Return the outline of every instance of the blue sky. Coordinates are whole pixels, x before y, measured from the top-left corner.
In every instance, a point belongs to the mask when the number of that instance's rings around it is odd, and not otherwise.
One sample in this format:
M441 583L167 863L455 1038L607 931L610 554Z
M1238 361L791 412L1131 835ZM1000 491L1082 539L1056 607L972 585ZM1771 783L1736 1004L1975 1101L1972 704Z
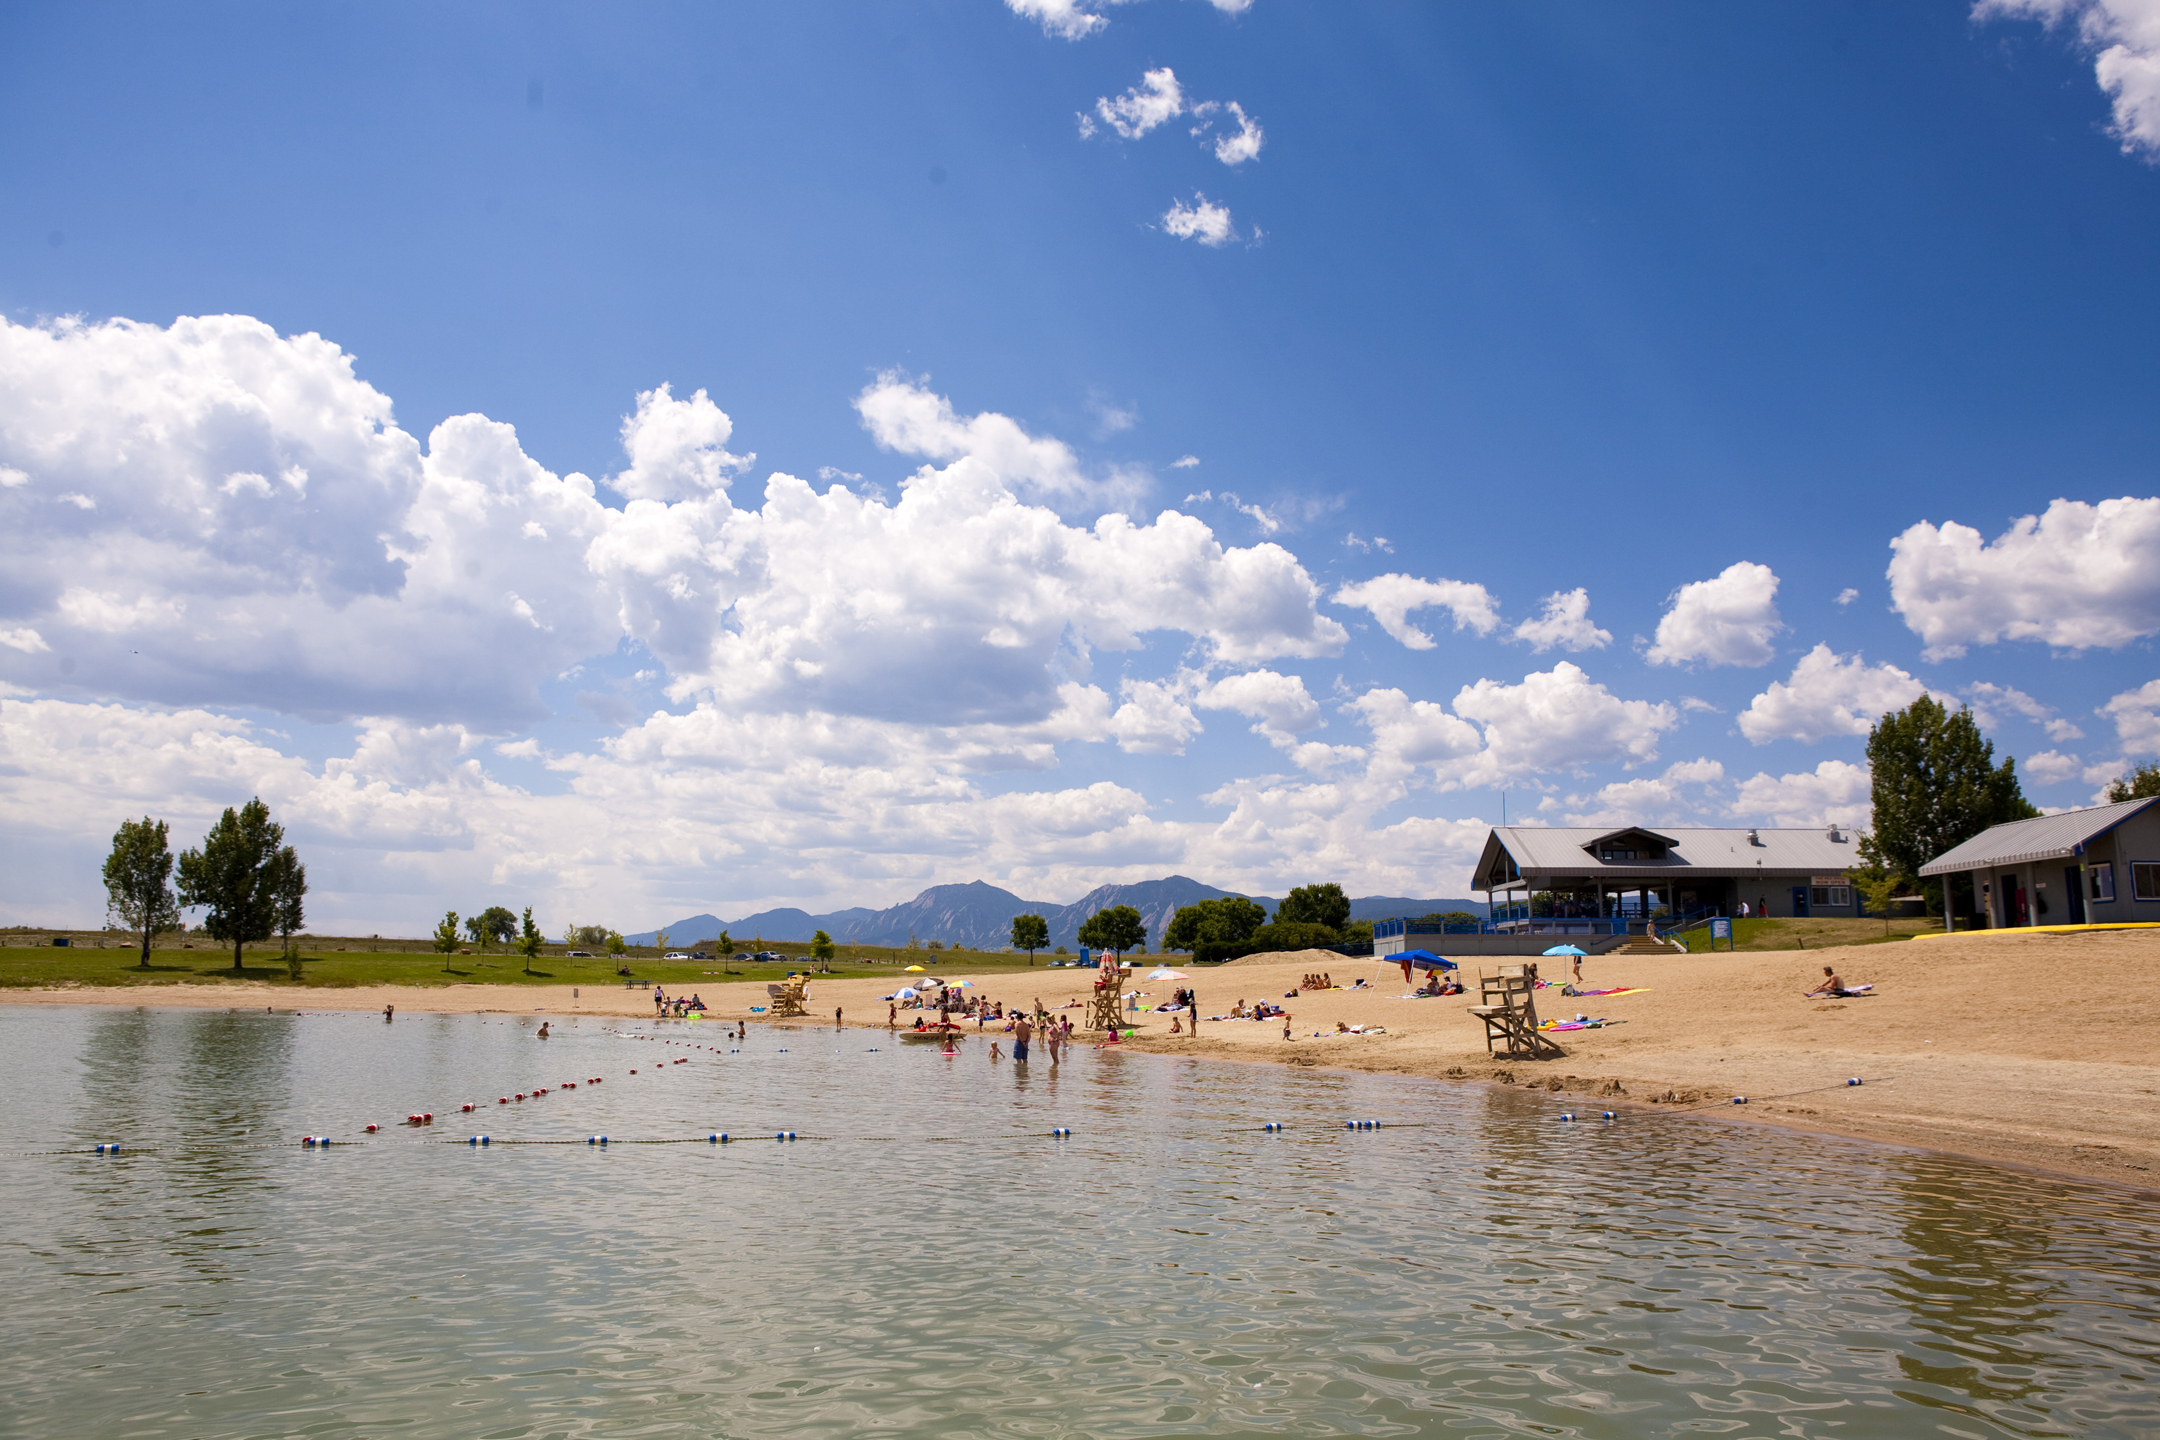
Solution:
M2156 316L2160 316L2160 10L2143 0L1892 6L1469 7L953 0L874 6L13 7L0 15L0 493L19 562L0 584L0 803L10 815L11 919L78 924L97 910L96 860L119 817L163 813L190 839L219 807L261 791L313 853L319 923L409 927L445 907L514 902L630 927L691 909L884 902L936 881L988 878L1049 900L1171 869L1258 891L1321 877L1388 893L1455 894L1504 789L1512 819L1864 824L1866 721L1925 689L1975 703L2044 805L2085 804L2108 774L2160 752Z

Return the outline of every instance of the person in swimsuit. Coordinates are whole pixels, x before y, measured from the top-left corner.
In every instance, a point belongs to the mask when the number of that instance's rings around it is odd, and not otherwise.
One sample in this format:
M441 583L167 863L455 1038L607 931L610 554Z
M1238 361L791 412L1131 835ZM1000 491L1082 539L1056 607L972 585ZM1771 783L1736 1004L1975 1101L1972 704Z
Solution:
M1028 1058L1028 1044L1033 1032L1033 1024L1023 1015L1016 1019L1013 1027L1014 1039L1012 1054L1016 1063L1024 1063Z

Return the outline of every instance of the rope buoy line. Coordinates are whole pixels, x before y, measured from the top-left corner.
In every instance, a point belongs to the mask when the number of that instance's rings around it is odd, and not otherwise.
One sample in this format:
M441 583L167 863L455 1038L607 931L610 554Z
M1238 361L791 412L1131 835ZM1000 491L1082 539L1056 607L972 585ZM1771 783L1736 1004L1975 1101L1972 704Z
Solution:
M1850 1077L1838 1083L1778 1094L1755 1096L1736 1095L1727 1100L1711 1100L1683 1106L1664 1107L1663 1114L1691 1113L1715 1107L1743 1106L1756 1102L1793 1098L1835 1090L1860 1087L1866 1084L1890 1083L1896 1077L1877 1077L1872 1080L1861 1077Z

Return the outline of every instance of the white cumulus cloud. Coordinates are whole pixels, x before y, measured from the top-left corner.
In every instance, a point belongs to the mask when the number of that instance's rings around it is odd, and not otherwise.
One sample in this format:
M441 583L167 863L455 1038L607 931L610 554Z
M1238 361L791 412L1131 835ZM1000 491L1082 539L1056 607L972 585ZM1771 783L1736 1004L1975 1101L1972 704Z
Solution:
M2160 680L2155 680L2135 689L2115 695L2095 713L2113 722L2124 751L2129 754L2160 754Z
M1077 40L1107 27L1108 21L1084 0L1006 0L1007 7L1015 14L1040 23L1046 35L1069 40Z
M1863 766L1840 760L1824 760L1813 770L1774 776L1761 772L1741 783L1729 813L1739 820L1778 827L1805 828L1836 824L1864 831L1872 823L1871 773Z
M2112 102L2113 133L2126 153L2139 153L2149 159L2160 158L2160 4L2152 0L1978 0L1973 12L1980 20L2009 17L2036 19L2052 26L2068 21L2075 22L2081 42L2095 54L2095 78Z
M1410 649L1433 649L1435 638L1407 621L1410 614L1429 608L1447 609L1457 631L1468 629L1482 636L1490 634L1501 623L1496 604L1490 593L1480 584L1444 579L1433 581L1395 572L1340 587L1332 598L1334 603L1369 610L1385 632Z
M1991 543L1976 529L1957 523L1918 522L1893 540L1889 571L1893 604L1908 626L1924 641L1929 659L1957 657L1970 645L2031 639L2064 649L2116 648L2160 631L2160 498L2123 497L2094 504L2057 498L2041 516L2025 515Z
M1264 132L1257 120L1247 114L1237 101L1229 101L1224 107L1238 123L1238 129L1234 132L1216 136L1212 143L1213 153L1220 162L1233 167L1258 158L1264 142Z
M2059 742L2083 738L2083 731L2073 723L2055 715L2053 709L2029 694L2015 688L1987 682L1977 682L1966 687L1963 693L1969 700L1975 720L1984 728L1992 731L2000 727L2004 712L2017 714L2043 727L2050 738Z
M668 501L690 498L726 487L731 477L755 458L733 456L724 448L732 432L732 420L699 389L688 401L676 401L666 383L638 395L636 412L624 420L621 430L622 445L632 464L607 483L626 498Z
M1487 785L1512 776L1551 771L1579 771L1593 763L1617 762L1630 766L1656 759L1659 736L1679 723L1679 712L1670 704L1620 699L1571 662L1560 661L1551 671L1527 674L1518 685L1506 685L1485 678L1462 688L1452 705L1457 714L1484 727L1485 751L1453 778L1465 785Z
M1238 239L1230 211L1226 207L1207 201L1205 196L1196 192L1194 206L1188 206L1176 200L1160 219L1161 228L1175 237L1194 239L1209 247L1217 247Z
M2085 762L2076 755L2049 750L2025 757L2020 763L2022 773L2036 782L2044 784L2054 783L2080 775L2085 769Z
M1262 669L1221 678L1200 690L1194 702L1202 708L1230 710L1254 720L1251 730L1279 748L1289 748L1300 734L1323 726L1319 705L1308 693L1301 677Z
M1566 824L1571 826L1674 823L1697 819L1710 804L1710 788L1723 783L1725 770L1719 762L1705 758L1672 764L1661 775L1611 782L1589 795L1568 795L1561 806Z
M1822 642L1799 660L1787 682L1772 681L1738 716L1739 729L1757 746L1784 737L1810 743L1837 736L1865 736L1881 713L1901 708L1926 692L1926 686L1906 671L1887 663L1869 667L1858 653L1843 657Z
M1611 633L1594 625L1589 618L1589 600L1586 589L1579 587L1571 591L1553 593L1545 598L1540 615L1517 625L1513 633L1515 638L1528 642L1538 653L1557 646L1576 653L1601 648L1611 643Z
M1099 97L1095 105L1095 116L1126 140L1138 139L1185 111L1185 97L1173 70L1166 66L1144 72L1142 82L1116 97Z
M1674 594L1646 657L1653 664L1682 664L1700 660L1715 665L1760 666L1774 657L1773 637L1784 628L1774 601L1780 580L1768 566L1744 561L1735 563L1713 578L1683 585Z

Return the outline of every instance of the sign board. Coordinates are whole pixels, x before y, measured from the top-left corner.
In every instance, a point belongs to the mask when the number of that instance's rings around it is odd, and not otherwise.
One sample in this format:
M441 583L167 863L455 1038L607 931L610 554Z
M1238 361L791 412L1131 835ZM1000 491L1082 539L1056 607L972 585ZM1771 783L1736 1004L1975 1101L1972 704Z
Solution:
M1811 877L1810 885L1818 886L1841 886L1849 883L1847 876L1842 874L1834 875L1816 875Z
M1716 940L1730 940L1732 936L1732 923L1730 919L1724 918L1714 918L1711 922L1711 939Z

